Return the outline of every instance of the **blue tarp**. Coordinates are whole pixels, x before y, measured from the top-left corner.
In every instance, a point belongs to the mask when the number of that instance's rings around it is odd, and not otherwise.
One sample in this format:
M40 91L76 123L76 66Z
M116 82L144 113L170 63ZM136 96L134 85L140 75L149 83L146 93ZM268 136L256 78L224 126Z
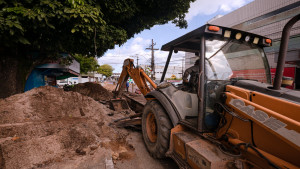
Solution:
M26 82L24 91L26 92L27 91L37 87L44 86L45 86L45 84L44 75L42 75L43 71L38 69L34 69L29 76Z

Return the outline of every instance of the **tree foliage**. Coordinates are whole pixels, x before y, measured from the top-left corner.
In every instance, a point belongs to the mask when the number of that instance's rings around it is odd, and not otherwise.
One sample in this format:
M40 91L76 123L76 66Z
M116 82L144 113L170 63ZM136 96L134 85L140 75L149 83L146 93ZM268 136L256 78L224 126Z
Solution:
M80 54L75 54L74 57L80 64L80 73L83 74L87 74L89 72L97 71L99 67L98 63L96 59L97 58L84 56Z
M32 69L39 64L53 62L60 60L61 56L59 53L78 54L85 56L102 56L107 49L112 49L116 45L122 45L135 34L140 32L145 29L149 29L154 25L166 23L170 21L182 28L186 27L186 22L183 15L188 11L189 5L193 0L0 0L0 78L7 79L0 86L0 97L6 97L12 94L21 93L24 89L25 83ZM11 73L6 72L15 72L15 74Z
M20 48L24 48L30 51L37 51L49 55L61 52L65 52L73 54L77 53L86 55L91 53L100 56L108 49L113 48L116 44L120 45L124 43L135 34L145 29L149 29L156 24L164 24L171 20L178 26L182 27L186 27L186 22L184 19L184 15L188 10L190 2L195 0L160 0L156 1L142 0L53 0L0 0L0 40L5 48L9 48L14 51Z
M113 68L113 67L107 64L103 64L105 65L101 65L98 70L98 74L99 73L107 77L110 77L111 76L114 69Z

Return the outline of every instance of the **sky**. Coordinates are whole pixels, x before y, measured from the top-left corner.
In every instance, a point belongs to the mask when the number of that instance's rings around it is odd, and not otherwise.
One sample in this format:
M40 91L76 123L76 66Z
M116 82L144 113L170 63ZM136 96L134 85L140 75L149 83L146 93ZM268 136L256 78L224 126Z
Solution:
M120 47L116 45L114 49L108 51L101 57L98 60L99 65L107 64L111 65L114 69L113 73L120 73L122 70L123 61L128 58L131 58L135 60L135 66L137 63L137 55L139 58L139 65L150 65L151 61L151 50L147 50L151 44L152 38L155 44L154 48L159 49L155 51L154 56L156 65L164 65L168 56L168 52L162 51L160 50L161 46L207 23L211 19L218 15L224 15L253 1L254 0L219 0L215 1L205 0L197 0L190 4L190 9L186 15L186 19L188 23L188 29L181 29L170 22L166 24L162 25L156 25L149 30L145 30L138 34L137 34ZM181 66L182 62L182 58L184 57L184 52L179 52L176 54L173 53L170 65Z

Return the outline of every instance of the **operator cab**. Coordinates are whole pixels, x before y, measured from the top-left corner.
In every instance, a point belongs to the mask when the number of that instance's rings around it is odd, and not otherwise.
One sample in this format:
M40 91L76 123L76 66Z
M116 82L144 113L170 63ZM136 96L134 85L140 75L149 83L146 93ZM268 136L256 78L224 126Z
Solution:
M168 66L173 52L182 51L191 53L190 61L186 59L185 63L189 62L192 64L199 58L200 62L197 77L197 84L191 84L196 86L197 90L193 93L188 91L181 90L172 85L159 85L158 90L171 100L174 105L176 112L179 117L178 123L194 128L201 132L207 132L214 131L218 126L221 119L215 107L218 102L222 102L222 93L225 92L225 86L228 84L233 84L239 81L251 81L257 83L266 83L271 85L271 76L268 62L262 47L271 46L272 41L265 37L247 32L219 26L209 25L207 24L168 43L162 46L161 50L166 51L170 51L161 80L162 83L168 70ZM173 123L175 121L170 117Z

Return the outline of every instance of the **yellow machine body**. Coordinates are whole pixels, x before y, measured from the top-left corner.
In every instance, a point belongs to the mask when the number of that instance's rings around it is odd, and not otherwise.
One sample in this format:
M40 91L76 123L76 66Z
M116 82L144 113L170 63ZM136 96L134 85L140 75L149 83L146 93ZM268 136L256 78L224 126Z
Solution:
M228 85L226 88L226 105L232 109L232 111L242 118L251 120L249 121L244 121L229 114L224 115L228 122L218 133L219 136L226 134L230 137L229 142L232 141L232 144L236 144L240 142L250 143L253 144L264 153L266 153L274 163L284 168L289 168L297 166L300 166L300 113L300 105L287 100L282 99L271 96L254 91L247 90L239 87ZM254 153L254 156L249 155L255 161L259 162L261 159L258 155Z

